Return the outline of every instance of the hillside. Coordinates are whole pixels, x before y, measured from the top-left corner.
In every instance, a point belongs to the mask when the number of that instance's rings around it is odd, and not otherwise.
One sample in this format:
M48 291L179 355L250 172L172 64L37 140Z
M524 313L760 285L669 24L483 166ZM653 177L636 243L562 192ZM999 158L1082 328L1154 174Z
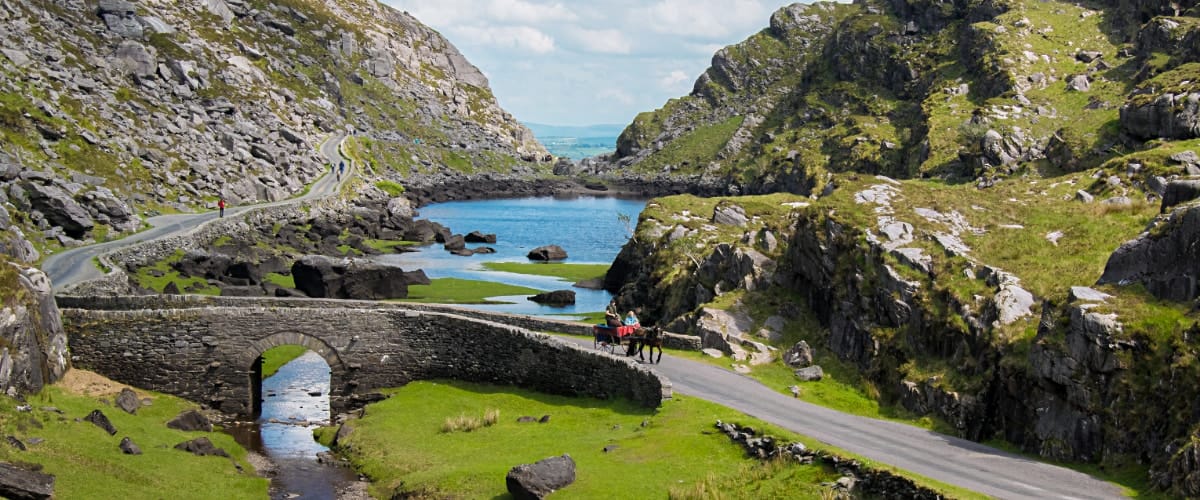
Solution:
M220 195L234 205L296 196L328 168L317 154L316 146L336 133L351 131L372 176L399 180L425 176L458 177L485 172L530 174L543 168L534 161L546 153L528 130L498 106L485 77L442 36L410 16L369 0L326 2L311 0L206 0L199 2L93 0L72 2L6 2L0 5L0 136L0 205L2 209L0 247L24 261L37 261L44 251L139 230L143 216L214 208Z
M719 186L720 198L668 197L651 203L605 281L622 308L643 307L643 318L703 337L705 345L726 352L742 370L792 357L803 339L834 374L854 373L860 391L912 414L931 416L971 440L1000 439L1045 458L1100 463L1106 470L1134 470L1145 484L1181 495L1200 496L1198 456L1196 335L1200 330L1200 236L1192 224L1200 215L1200 97L1200 40L1195 2L1078 3L1012 0L941 3L899 0L790 5L776 12L763 32L719 51L690 94L640 115L623 131L615 154L584 166L615 179L688 179L700 194Z

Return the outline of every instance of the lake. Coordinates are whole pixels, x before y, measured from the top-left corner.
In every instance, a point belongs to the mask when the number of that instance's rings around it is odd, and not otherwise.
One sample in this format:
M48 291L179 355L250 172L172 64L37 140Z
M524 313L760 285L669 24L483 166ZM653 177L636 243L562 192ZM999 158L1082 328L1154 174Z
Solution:
M579 197L571 198L538 197L530 198L448 202L430 205L421 209L419 217L440 223L456 234L466 234L473 231L497 234L497 244L468 244L468 248L487 246L495 249L496 253L463 257L450 254L437 244L420 247L418 252L377 256L375 260L408 270L423 269L430 279L453 278L499 282L547 291L569 289L576 292L576 305L564 307L543 306L527 300L527 296L495 297L513 304L471 305L466 307L497 312L568 317L581 313L602 311L611 299L609 292L571 287L572 283L555 278L490 271L482 267L483 262L530 262L526 256L529 251L543 245L559 245L569 253L565 263L611 264L628 239L640 213L645 207L646 201L603 197ZM629 215L629 228L620 219L619 214Z

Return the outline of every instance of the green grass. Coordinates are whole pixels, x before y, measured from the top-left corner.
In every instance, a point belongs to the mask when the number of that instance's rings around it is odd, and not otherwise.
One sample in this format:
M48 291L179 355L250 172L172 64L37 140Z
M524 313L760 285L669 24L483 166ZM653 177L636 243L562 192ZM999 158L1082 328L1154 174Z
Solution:
M245 458L246 452L224 433L183 432L166 428L166 422L195 405L174 397L150 393L153 404L139 409L135 416L100 401L98 397L88 397L72 393L59 384L27 398L32 411L18 414L14 409L20 403L4 396L0 407L0 432L14 436L26 443L28 450L23 452L7 445L0 447L0 460L41 464L44 472L56 476L55 498L112 498L115 494L125 498L179 498L184 491L189 499L264 498L268 497L268 479L257 477ZM246 471L238 471L229 459L220 457L198 457L173 448L176 444L202 436L207 437L218 447L225 449ZM100 409L119 431L111 436L83 418L94 409ZM123 454L117 446L124 437L129 437L144 453L137 456ZM62 413L47 411L48 406L60 409ZM31 444L34 437L45 439L41 443ZM102 396L111 402L115 395Z
M162 293L168 283L174 282L182 294L219 295L220 287L210 285L203 277L184 277L170 266L183 257L183 250L177 250L174 254L149 266L139 268L133 277L140 287ZM194 291L188 292L187 288L197 286ZM151 273L161 273L161 276L155 276Z
M553 263L526 263L504 262L486 262L482 265L488 270L521 274L557 277L565 281L574 282L595 279L602 279L610 266L606 264L575 264Z
M292 289L296 288L295 284L294 277L290 275L286 275L278 273L269 273L264 277L264 281L282 287Z
M295 345L283 345L266 350L261 356L262 360L262 378L267 378L276 373L282 366L299 357L308 351L306 347Z
M715 486L734 498L820 498L823 484L840 476L826 467L793 465L766 469L771 473L759 476L747 473L764 467L712 427L716 419L750 425L784 439L816 444L730 409L680 394L654 411L628 403L545 395L524 390L458 382L415 382L397 390L390 399L370 406L364 418L348 423L354 430L344 441L357 470L372 478L371 494L382 499L403 492L420 492L436 497L488 498L505 496L504 476L512 466L568 453L577 464L576 482L556 495L573 498L609 498L614 496L663 497L673 490L686 497L686 492ZM497 424L467 432L441 433L445 420L463 415L477 418L492 408L500 412ZM551 416L549 423L516 423L518 416ZM324 429L317 434L330 439L333 429ZM616 446L606 454L605 446Z
M405 191L404 187L400 184L393 181L385 180L375 181L375 186L383 191L393 198L401 196Z
M404 247L421 245L421 242L391 240L369 239L365 239L364 244L381 252L393 252L398 247Z
M399 300L408 302L455 304L487 304L506 303L486 300L489 297L519 295L534 295L541 292L535 289L493 282L460 279L456 278L442 278L431 280L431 285L410 285L408 298Z

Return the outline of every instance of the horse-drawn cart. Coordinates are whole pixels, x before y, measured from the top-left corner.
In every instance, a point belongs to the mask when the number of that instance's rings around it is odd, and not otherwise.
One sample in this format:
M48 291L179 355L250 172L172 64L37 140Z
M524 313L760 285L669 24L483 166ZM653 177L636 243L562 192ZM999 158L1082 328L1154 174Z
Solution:
M617 347L621 345L624 340L634 335L640 327L637 325L627 325L612 327L602 324L593 325L594 344L594 348L599 349L605 349L610 353L614 353Z

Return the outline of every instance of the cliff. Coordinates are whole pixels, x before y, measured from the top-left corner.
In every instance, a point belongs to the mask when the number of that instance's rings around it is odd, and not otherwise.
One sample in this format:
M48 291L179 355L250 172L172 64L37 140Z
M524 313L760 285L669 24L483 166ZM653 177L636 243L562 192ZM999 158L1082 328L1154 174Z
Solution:
M768 29L718 53L691 93L637 117L624 131L617 153L587 165L616 178L693 178L708 186L722 186L726 198L668 197L652 201L605 280L622 308L642 306L644 320L690 333L749 367L781 362L778 354L802 339L819 354L865 377L864 393L918 415L931 415L971 440L1004 439L1031 453L1056 459L1097 462L1108 468L1148 466L1147 483L1179 495L1198 496L1195 337L1200 332L1195 221L1200 148L1197 8L1194 2L1117 2L1094 4L1010 1L927 2L898 0L787 6L773 15Z

